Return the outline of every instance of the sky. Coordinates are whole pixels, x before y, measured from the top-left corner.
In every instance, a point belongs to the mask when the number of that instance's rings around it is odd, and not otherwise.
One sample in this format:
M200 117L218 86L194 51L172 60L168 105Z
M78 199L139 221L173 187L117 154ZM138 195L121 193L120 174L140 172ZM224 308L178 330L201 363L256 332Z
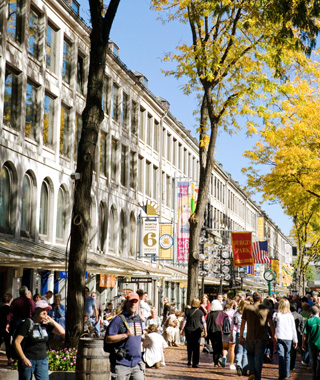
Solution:
M160 15L154 11L150 10L150 0L121 0L110 34L110 39L119 46L119 57L130 70L142 73L149 80L149 89L154 95L164 97L170 104L170 111L176 118L182 122L186 129L191 130L191 134L196 137L197 122L193 113L197 106L194 96L187 96L183 94L181 88L184 83L182 79L178 80L171 76L165 76L161 71L171 69L174 64L160 62L165 53L174 51L175 47L182 41L189 42L191 38L189 26L174 22L164 24L156 18ZM232 178L245 187L247 178L240 172L242 168L248 166L249 162L243 155L244 151L253 147L258 137L247 137L243 130L231 136L222 131L218 137L216 147L216 160L223 164L223 169L231 174ZM284 234L289 235L292 224L291 220L284 213L280 206L276 204L270 205L264 202L261 207L280 229ZM88 0L78 0L80 4L80 16L89 24L90 16ZM253 198L258 204L261 199L261 195L257 194Z

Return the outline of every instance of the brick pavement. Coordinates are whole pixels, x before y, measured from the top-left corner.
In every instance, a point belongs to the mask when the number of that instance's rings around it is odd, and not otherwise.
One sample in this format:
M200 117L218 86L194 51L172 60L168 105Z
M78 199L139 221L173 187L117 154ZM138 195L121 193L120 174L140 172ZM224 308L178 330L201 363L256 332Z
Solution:
M212 357L213 355L201 352L199 368L195 369L187 366L187 355L186 346L182 346L178 347L168 347L165 351L166 366L159 369L149 368L147 369L146 374L147 380L157 379L172 380L192 380L196 379L217 380L230 380L235 379L242 380L246 380L248 377L241 377L237 376L236 371L229 370L229 364L224 368L213 368ZM296 369L291 372L290 380L312 380L312 376L311 369L300 364L300 361L297 360ZM274 364L263 364L262 379L265 380L269 380L278 379L278 367L275 357Z

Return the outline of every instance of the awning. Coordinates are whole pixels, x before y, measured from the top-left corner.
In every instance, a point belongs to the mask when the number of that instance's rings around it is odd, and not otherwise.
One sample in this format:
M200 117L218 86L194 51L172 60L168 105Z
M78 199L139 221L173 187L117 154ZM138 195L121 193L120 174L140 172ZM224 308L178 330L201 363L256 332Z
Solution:
M16 239L11 236L0 234L0 265L8 267L42 269L60 271L65 271L66 267L66 253L64 246L52 245L40 242L37 243L26 239ZM89 250L87 257L87 271L92 273L103 274L112 274L120 276L146 276L165 277L171 275L171 270L166 268L158 268L156 264L152 264L149 262L138 261L133 258L128 258L118 257L108 254L94 252Z

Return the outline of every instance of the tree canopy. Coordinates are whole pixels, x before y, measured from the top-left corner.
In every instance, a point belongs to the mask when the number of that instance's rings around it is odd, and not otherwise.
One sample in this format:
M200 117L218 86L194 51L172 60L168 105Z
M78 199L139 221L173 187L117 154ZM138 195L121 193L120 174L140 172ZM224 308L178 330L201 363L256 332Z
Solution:
M286 81L290 73L310 51L314 44L318 29L315 16L319 15L319 3L314 1L293 1L207 0L152 0L153 7L163 15L163 21L177 20L189 24L192 38L191 44L183 42L178 45L176 51L167 54L163 60L174 60L177 64L174 70L167 71L168 75L188 78L183 89L186 95L195 90L198 94L200 177L197 207L190 219L190 232L188 274L188 291L187 302L197 295L199 239L208 198L209 183L214 161L214 152L218 131L223 129L229 132L240 129L244 123L249 133L255 133L259 125L257 117L264 118L272 112L272 106L277 103L286 91Z

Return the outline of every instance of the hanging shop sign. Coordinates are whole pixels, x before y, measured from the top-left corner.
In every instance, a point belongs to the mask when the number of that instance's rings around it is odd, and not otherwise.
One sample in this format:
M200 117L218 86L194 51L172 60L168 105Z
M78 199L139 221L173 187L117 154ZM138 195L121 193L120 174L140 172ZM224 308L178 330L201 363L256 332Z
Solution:
M160 224L159 233L160 236L159 241L159 247L160 245L159 254L159 259L162 260L172 260L173 258L173 249L174 245L173 232L173 225L171 224Z
M142 248L144 256L145 255L158 255L158 248L159 244L158 243L159 239L158 220L152 221L147 221L145 220L143 224Z
M252 254L252 232L231 232L232 247L233 253L233 258L234 266L245 266L254 265L254 262Z
M152 277L131 277L131 281L130 279L129 283L152 283L153 279Z
M264 217L257 217L257 235L258 241L263 241L265 240L264 235L264 226L265 224Z
M100 287L112 288L116 287L116 276L112 275L100 274Z

